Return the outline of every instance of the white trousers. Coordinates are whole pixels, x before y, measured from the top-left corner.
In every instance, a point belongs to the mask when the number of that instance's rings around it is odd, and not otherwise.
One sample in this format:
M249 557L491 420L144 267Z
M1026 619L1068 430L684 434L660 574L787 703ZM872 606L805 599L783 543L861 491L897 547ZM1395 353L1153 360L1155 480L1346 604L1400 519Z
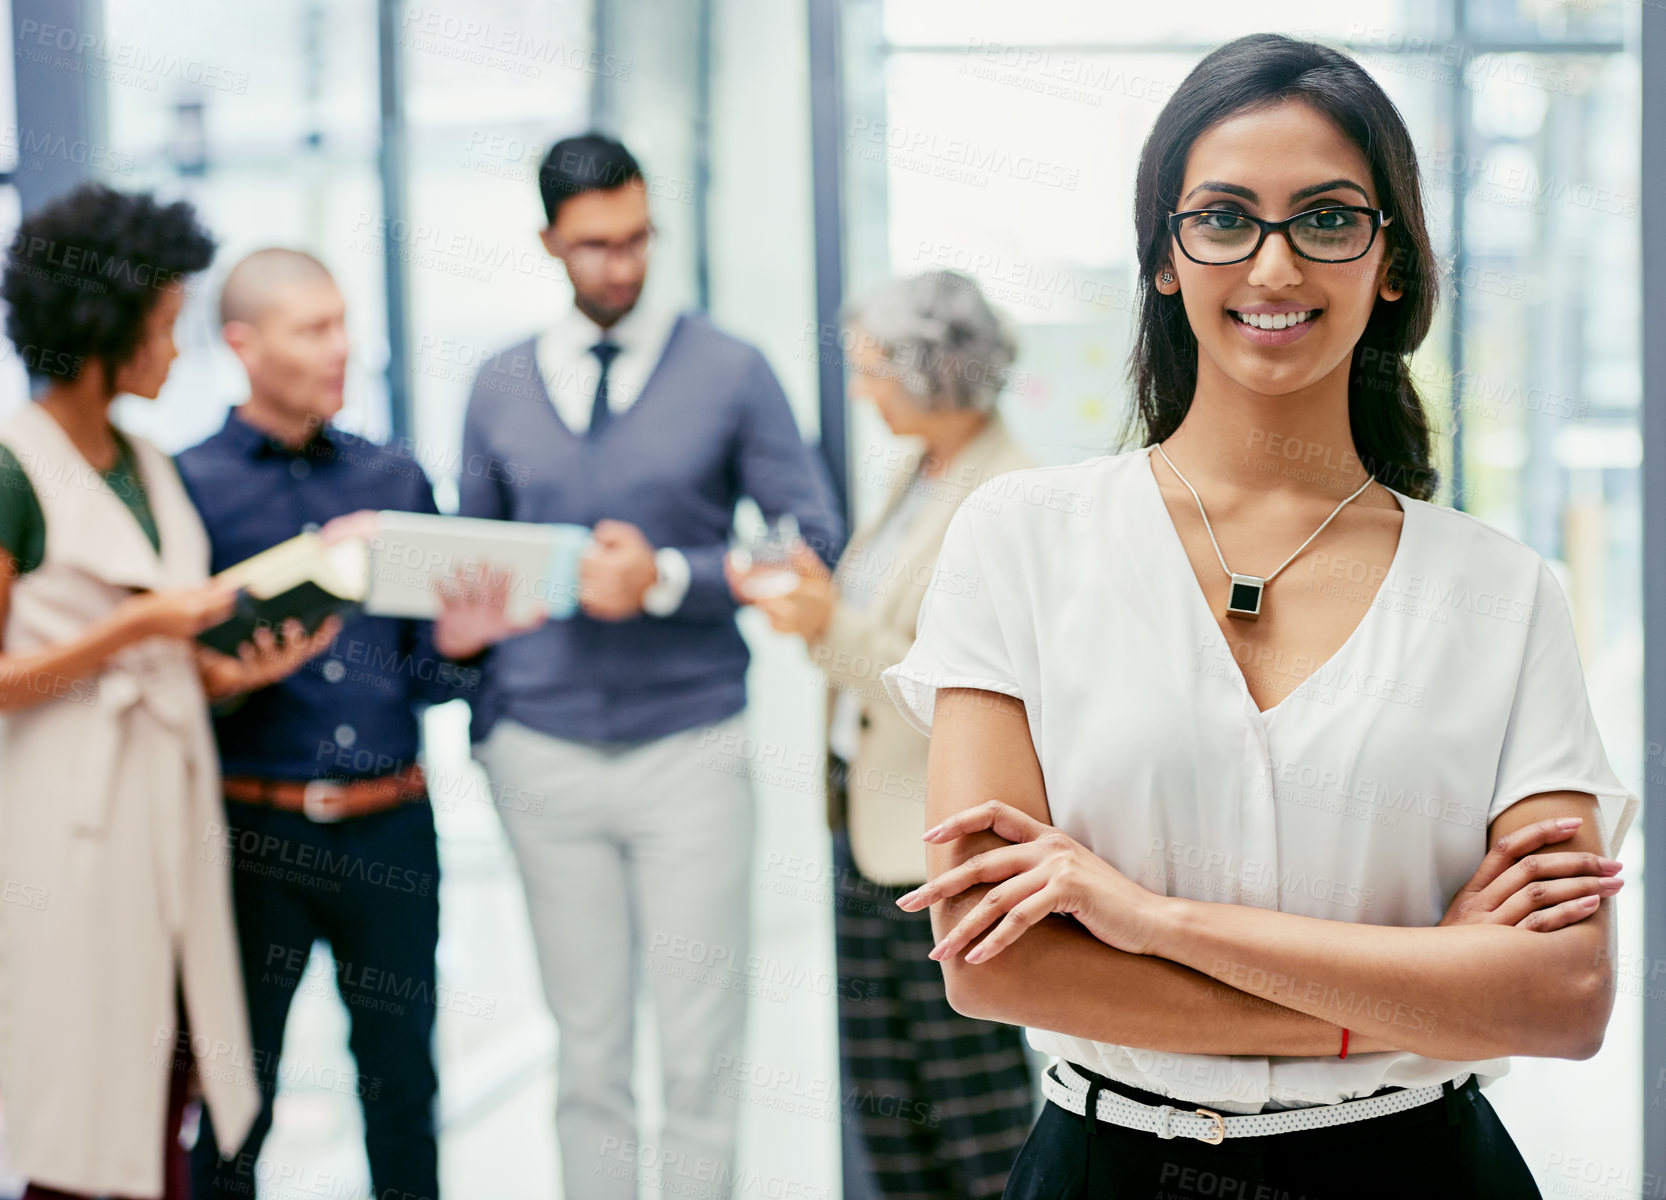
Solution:
M627 746L568 741L502 718L475 751L497 796L515 797L498 807L522 876L546 999L559 1027L556 1123L566 1200L636 1200L639 1181L651 1195L727 1197L732 1176L737 1102L721 1085L721 1065L741 1059L745 1024L754 806L742 753L743 714ZM666 1117L657 1139L639 1131L631 1088L638 973L646 973L660 1050Z

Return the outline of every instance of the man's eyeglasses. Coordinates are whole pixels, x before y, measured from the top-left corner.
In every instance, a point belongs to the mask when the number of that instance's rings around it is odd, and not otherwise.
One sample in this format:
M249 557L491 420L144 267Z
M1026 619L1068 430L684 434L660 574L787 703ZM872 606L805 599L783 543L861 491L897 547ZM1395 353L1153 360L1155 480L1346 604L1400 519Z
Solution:
M623 241L617 242L590 240L568 243L565 247L565 256L581 269L600 268L616 254L632 261L645 261L657 230L650 227Z
M1381 210L1358 206L1328 206L1299 213L1278 221L1269 221L1230 209L1199 209L1173 213L1167 218L1169 230L1186 257L1203 265L1228 265L1252 259L1270 233L1283 233L1295 254L1314 262L1343 263L1363 257L1373 245L1379 229L1394 219Z

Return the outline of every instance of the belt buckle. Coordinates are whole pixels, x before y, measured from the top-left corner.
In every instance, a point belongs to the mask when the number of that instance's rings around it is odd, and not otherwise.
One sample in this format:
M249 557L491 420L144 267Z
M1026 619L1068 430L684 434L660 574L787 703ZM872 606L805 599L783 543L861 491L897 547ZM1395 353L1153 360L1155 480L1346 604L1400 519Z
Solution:
M1215 1127L1208 1135L1195 1135L1195 1139L1213 1145L1219 1145L1224 1141L1225 1133L1224 1116L1218 1112L1204 1108L1196 1108L1195 1113L1213 1121Z
M317 823L333 823L343 819L343 814L330 808L330 802L338 799L346 793L344 785L327 780L310 780L303 785L302 812L308 819Z

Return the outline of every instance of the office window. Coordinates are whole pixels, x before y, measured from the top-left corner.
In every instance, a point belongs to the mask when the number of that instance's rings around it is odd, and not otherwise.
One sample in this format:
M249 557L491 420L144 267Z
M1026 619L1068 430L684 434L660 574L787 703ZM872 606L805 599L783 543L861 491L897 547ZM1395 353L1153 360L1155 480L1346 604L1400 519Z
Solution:
M462 415L470 384L483 359L546 326L571 294L561 264L547 255L537 235L545 223L536 184L537 168L552 141L585 128L591 86L601 64L592 62L589 3L499 0L484 4L456 2L407 6L399 37L404 66L408 166L406 192L410 228L396 232L408 269L413 418L416 445L440 491L442 508L454 504Z
M29 392L28 374L24 362L8 338L0 338L0 414L10 411L28 400ZM21 218L18 196L14 186L0 184L0 245L9 245ZM4 320L4 306L0 304L0 320Z
M106 98L107 145L96 167L111 186L191 200L220 244L213 268L197 282L177 329L181 354L157 403L122 401L122 421L172 452L192 444L218 427L226 406L239 400L246 385L241 369L220 341L214 309L220 277L242 255L264 246L291 246L313 252L330 268L346 296L355 353L349 367L344 425L380 435L388 426L384 377L387 340L378 222L381 201L375 165L379 130L375 64L377 59L375 7L341 0L296 0L256 6L230 6L202 0L174 0L161 15L156 5L135 0L107 0L90 56Z

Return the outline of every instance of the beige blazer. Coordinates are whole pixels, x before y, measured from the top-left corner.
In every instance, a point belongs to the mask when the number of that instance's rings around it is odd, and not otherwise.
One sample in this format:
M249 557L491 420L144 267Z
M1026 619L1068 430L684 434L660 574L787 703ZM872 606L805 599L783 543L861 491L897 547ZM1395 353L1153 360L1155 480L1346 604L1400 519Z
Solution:
M934 499L917 510L892 562L867 564L866 579L880 578L882 586L869 608L859 610L840 603L821 638L809 644L811 661L824 671L830 684L826 717L831 722L838 687L853 690L862 697L858 751L850 770L848 811L840 812L831 786L828 795L828 817L831 828L848 827L853 857L863 876L885 885L913 885L926 880L923 834L927 738L908 725L886 694L879 674L902 659L914 641L918 614L949 522L962 499L979 485L1002 473L1035 465L1010 436L1003 420L995 413L984 429L961 449L940 477L928 481ZM834 575L853 571L877 528L900 498L921 457L917 451L895 462L880 457L857 469L883 471L890 491L880 517L853 533Z
M214 742L192 650L178 639L149 638L116 653L97 676L52 687L40 702L7 715L0 752L0 877L22 902L0 904L0 1083L14 1168L29 1180L79 1193L156 1197L163 1191L163 1124L176 1021L176 979L182 987L203 1087L222 1146L240 1145L258 1109L230 896L227 844ZM42 566L14 582L3 637L7 653L22 653L72 638L137 589L168 589L201 583L207 576L209 541L169 459L142 439L130 437L160 533L159 557L130 512L49 415L32 403L0 424L0 438L20 459L45 513L47 540Z

